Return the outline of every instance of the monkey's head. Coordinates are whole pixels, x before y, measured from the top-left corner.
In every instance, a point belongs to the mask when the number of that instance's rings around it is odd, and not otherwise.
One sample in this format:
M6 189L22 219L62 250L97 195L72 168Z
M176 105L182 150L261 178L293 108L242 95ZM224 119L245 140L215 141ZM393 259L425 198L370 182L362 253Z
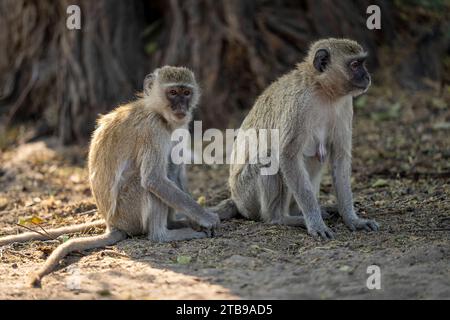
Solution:
M365 63L367 54L359 44L352 40L331 38L318 41L311 46L307 59L307 63L311 65L314 70L316 82L323 88L326 93L335 97L344 96L350 94L353 96L357 96L367 91L371 83L371 78L366 68Z
M200 93L193 72L186 68L180 67L165 66L157 69L151 74L147 75L144 81L144 97L148 98L153 105L157 106L158 111L163 115L165 119L171 123L179 125L185 124L191 120L192 111L197 105Z

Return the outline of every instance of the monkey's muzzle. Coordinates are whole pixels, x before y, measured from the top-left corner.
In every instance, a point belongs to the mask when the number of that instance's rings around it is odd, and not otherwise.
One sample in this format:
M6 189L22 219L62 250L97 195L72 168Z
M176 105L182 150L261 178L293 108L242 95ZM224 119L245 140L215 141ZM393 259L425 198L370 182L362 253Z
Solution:
M187 112L183 110L177 110L173 112L175 113L174 114L176 118L181 119L185 118L187 114Z

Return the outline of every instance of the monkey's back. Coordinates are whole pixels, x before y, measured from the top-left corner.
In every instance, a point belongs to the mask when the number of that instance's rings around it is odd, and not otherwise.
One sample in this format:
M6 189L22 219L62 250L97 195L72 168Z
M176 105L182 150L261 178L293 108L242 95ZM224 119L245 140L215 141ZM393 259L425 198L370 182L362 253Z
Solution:
M122 106L99 118L97 127L93 134L90 146L88 160L89 176L92 192L100 212L109 224L117 212L119 193L124 184L135 185L140 185L139 166L142 155L138 152L144 144L150 145L153 138L153 130L152 111L144 106L142 100ZM140 204L139 194L128 192L127 197L136 197L136 203ZM125 214L134 214L132 211Z
M280 141L280 153L287 142L286 140L290 133L302 120L302 113L307 112L307 108L310 92L303 90L309 80L307 74L295 68L294 70L282 76L268 87L263 92L257 99L254 105L242 123L240 130L256 129L257 131L261 129L278 129ZM239 175L245 165L243 164L232 164L230 167L230 185L234 183L234 179ZM236 140L233 146L235 152L239 147Z

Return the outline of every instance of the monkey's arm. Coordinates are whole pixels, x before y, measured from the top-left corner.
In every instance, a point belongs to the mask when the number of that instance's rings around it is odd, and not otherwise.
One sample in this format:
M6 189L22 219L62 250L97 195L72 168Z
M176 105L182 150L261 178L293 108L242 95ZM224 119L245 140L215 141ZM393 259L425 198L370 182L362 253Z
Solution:
M164 177L154 175L153 177L147 180L146 187L168 205L178 212L181 212L200 225L206 228L213 228L219 223L219 219L217 215L205 212L205 210L186 193L178 188L176 184Z
M341 139L340 143L333 145L331 153L331 167L333 183L338 203L338 210L348 228L354 231L362 229L369 231L377 231L379 227L377 223L373 220L361 219L355 212L353 204L353 199L351 187L351 130L348 130L345 139Z
M188 189L185 165L178 165L173 163L169 156L168 174L168 178L172 181L185 193L189 193ZM180 212L177 212L173 209L169 211L168 218L168 228L171 229L191 228L196 229L198 226L190 220L185 218L187 217Z
M293 145L289 145L286 149L280 156L280 166L285 182L292 193L297 203L303 212L308 233L315 237L319 236L325 239L333 239L334 237L333 233L325 224L321 215L321 210L317 200L307 171L301 160L299 162L298 149Z
M212 213L207 212L185 192L180 189L176 184L167 177L164 163L156 153L147 152L144 156L141 166L141 183L143 187L153 193L169 206L179 212L181 212L201 226L207 228L212 228L218 225L220 221L217 215Z

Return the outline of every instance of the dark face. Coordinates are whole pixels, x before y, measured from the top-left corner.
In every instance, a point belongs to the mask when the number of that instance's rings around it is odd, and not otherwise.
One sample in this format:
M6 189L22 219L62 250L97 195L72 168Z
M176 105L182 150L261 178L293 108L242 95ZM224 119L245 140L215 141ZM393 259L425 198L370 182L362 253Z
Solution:
M190 107L190 103L192 98L193 93L191 88L187 86L169 86L165 91L166 97L170 104L171 109L176 118L183 119L187 114Z
M370 76L365 66L366 57L359 57L357 58L353 58L348 61L348 73L349 71L351 85L356 89L365 90L370 86L371 80Z
M337 64L343 63L344 67L343 69L346 74L345 77L344 91L357 95L366 91L370 85L371 79L369 74L365 66L366 54L362 53L362 54L350 57L341 61L339 60L334 62ZM319 49L316 53L313 62L315 69L321 73L325 73L329 69L333 71L332 57L327 49ZM340 67L339 70L343 70Z

